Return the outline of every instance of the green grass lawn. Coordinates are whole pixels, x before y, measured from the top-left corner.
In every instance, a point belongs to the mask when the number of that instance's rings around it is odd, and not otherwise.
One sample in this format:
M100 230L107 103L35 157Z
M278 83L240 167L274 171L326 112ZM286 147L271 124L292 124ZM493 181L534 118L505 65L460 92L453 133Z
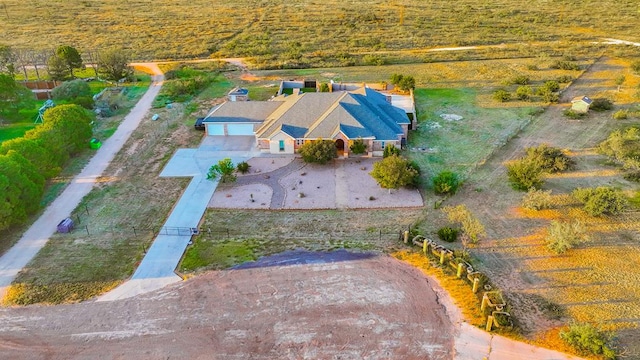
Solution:
M178 270L186 272L208 269L224 269L248 261L289 250L304 249L315 251L328 251L338 249L351 249L363 251L385 251L395 247L397 243L399 231L417 223L423 214L422 210L408 209L401 210L389 209L346 211L338 210L288 211L237 210L231 212L226 210L210 209L205 214L201 233L192 246L188 247ZM236 228L235 224L244 224L241 230Z
M23 136L25 132L35 127L34 122L23 122L19 123L11 124L0 126L0 144L4 141Z
M479 105L478 97L480 90L468 88L458 89L416 89L415 94L418 117L418 129L411 132L409 136L407 156L418 163L427 179L431 178L441 171L450 170L465 176L481 163L497 148L501 146L526 123L530 120L530 107L492 107ZM463 116L460 121L447 121L439 116L443 114L452 114Z

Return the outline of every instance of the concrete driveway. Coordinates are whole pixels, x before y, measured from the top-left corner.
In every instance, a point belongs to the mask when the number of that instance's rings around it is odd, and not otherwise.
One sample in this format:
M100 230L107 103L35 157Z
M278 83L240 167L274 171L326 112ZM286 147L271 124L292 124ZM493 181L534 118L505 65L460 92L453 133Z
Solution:
M126 298L159 289L171 283L178 282L182 280L174 271L191 239L190 228L197 228L210 200L218 185L218 179L212 180L206 179L207 171L212 165L225 158L230 158L234 164L261 155L255 144L255 136L206 136L197 149L178 149L161 173L160 177L192 177L192 180L174 207L163 227L151 246L130 280L99 298L98 301L108 301Z

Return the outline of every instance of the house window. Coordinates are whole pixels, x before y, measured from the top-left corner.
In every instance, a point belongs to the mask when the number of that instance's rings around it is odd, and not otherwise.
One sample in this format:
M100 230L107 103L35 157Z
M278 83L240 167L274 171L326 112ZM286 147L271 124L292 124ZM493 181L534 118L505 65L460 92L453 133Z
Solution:
M281 151L281 152L285 151L285 141L283 140L279 140L279 151Z
M304 139L296 139L296 145L299 146L303 145L304 143Z
M383 140L381 143L381 148L384 149L385 147L385 143Z

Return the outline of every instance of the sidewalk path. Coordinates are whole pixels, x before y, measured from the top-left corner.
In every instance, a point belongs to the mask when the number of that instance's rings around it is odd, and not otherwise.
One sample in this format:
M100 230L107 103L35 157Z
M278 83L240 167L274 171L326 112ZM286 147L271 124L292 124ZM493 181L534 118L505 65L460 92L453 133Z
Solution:
M101 176L104 171L129 138L132 133L138 126L150 108L153 101L161 88L164 78L159 68L153 64L144 65L155 74L151 86L131 111L124 119L114 134L108 138L86 166L71 182L63 192L48 206L44 212L31 226L14 246L0 258L0 299L4 298L6 291L21 269L27 265L47 242L56 230L57 224L63 219L69 216L78 205L84 196L90 192L94 185L97 178Z
M184 230L191 228L198 228L199 223L218 184L218 180L207 180L206 175L210 166L225 158L230 158L234 164L261 155L254 144L255 139L240 139L236 137L219 138L206 136L198 149L179 149L170 160L161 173L160 177L194 177L175 206L164 225L164 229L183 229L183 231L158 235L130 280L100 297L96 301L110 301L132 297L136 295L159 289L169 284L183 280L174 272L191 238L191 234Z

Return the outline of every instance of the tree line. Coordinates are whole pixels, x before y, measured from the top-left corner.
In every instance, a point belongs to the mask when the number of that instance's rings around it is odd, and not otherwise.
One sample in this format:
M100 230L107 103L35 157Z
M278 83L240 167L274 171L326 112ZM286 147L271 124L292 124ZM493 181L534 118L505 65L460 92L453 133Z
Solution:
M130 58L129 53L120 48L110 48L102 50L88 50L81 54L79 50L69 45L61 45L53 50L26 50L13 48L6 45L0 44L0 71L14 78L20 71L25 79L29 79L29 70L33 68L37 80L47 79L63 81L75 78L75 71L80 69L84 70L87 65L92 67L96 76L111 81L117 81L130 76L132 72L129 66Z
M62 167L71 157L87 147L88 142L92 134L92 116L90 112L78 105L68 104L54 107L46 111L43 116L44 123L29 131L22 137L9 140L0 144L0 204L0 230L25 222L28 216L39 210L41 201L44 191L45 181L58 175Z

